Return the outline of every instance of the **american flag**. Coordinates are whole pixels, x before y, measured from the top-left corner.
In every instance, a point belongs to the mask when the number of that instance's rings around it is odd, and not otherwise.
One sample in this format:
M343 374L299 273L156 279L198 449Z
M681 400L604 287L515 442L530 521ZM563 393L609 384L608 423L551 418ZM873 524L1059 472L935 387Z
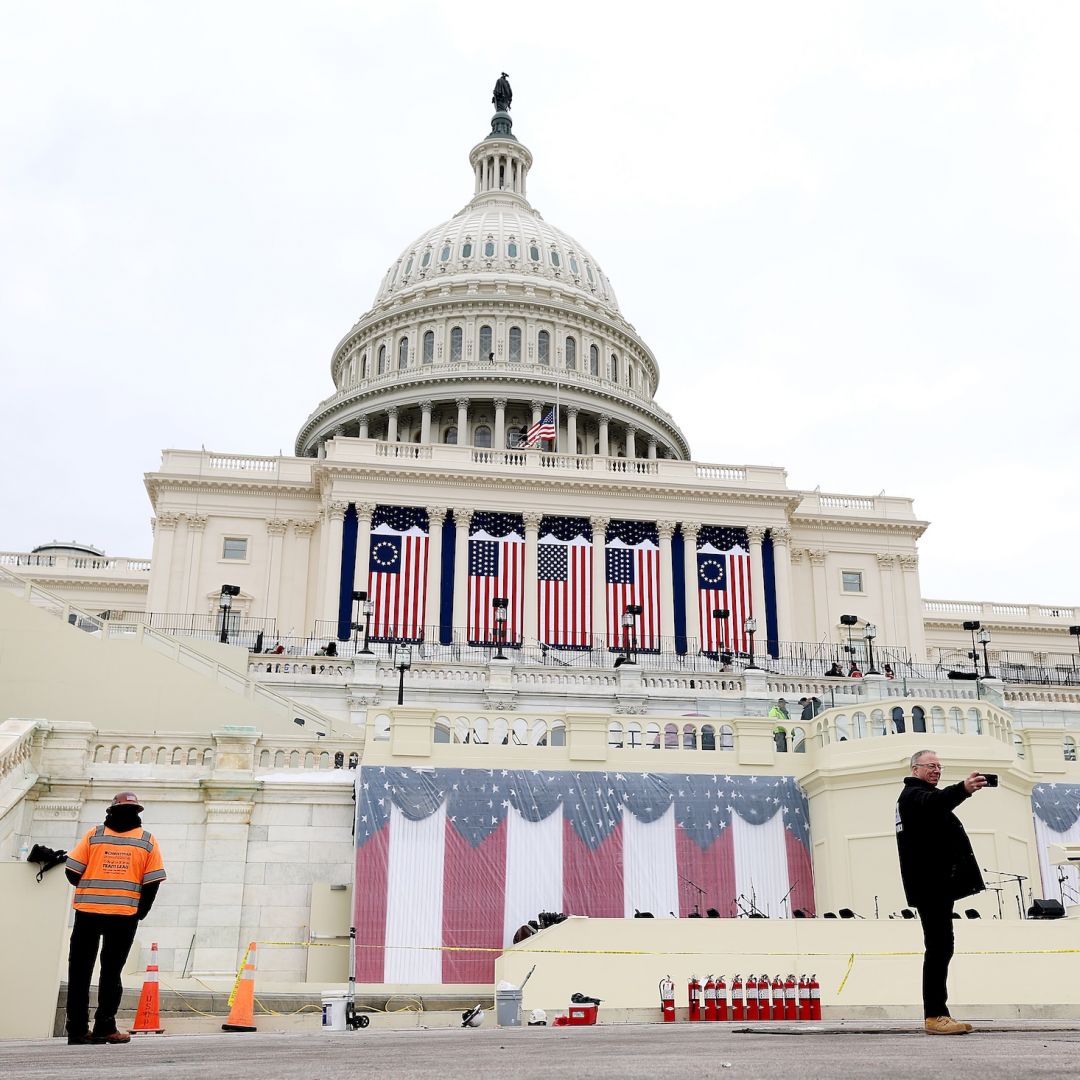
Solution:
M364 765L357 774L355 921L357 936L357 978L360 982L418 984L492 982L495 956L510 943L517 928L544 910L609 919L631 917L637 909L683 917L713 907L725 918L745 913L748 898L764 914L781 918L800 908L815 910L806 795L792 776L547 771L516 769L414 768Z
M369 597L374 604L371 632L372 640L420 641L424 635L428 544L428 518L425 508L377 506L372 519L368 584Z
M541 440L554 440L556 436L556 431L554 415L554 409L550 409L546 415L539 421L531 426L524 435L520 445L527 447L531 447Z
M655 651L660 649L659 566L658 532L654 523L617 520L610 523L607 533L605 567L608 648L619 651L631 643L638 651ZM640 605L643 613L634 617L632 638L625 634L621 622L624 611L629 605Z
M538 605L537 639L543 644L580 648L591 648L592 622L592 557L591 528L588 519L563 517L544 517L539 528L537 585Z
M1076 867L1049 863L1048 847L1052 844L1080 844L1080 784L1056 783L1041 783L1033 788L1031 796L1037 852L1040 865L1044 897L1062 897L1062 902L1071 906L1080 902L1080 873Z
M744 620L752 614L749 547L745 528L705 526L699 532L697 543L698 605L701 651L711 653L727 650L741 653L749 650L749 637L744 629ZM713 611L725 608L730 613L726 620L714 619Z
M497 597L508 599L505 643L518 643L522 642L523 586L525 559L524 531L521 514L475 513L471 521L468 558L468 639L471 644L488 644L496 641L496 626L492 601Z

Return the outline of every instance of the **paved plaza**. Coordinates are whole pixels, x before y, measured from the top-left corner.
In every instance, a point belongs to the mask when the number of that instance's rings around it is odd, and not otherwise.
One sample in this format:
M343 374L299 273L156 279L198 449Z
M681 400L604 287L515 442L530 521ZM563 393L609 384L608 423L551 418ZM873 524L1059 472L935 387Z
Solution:
M708 1025L614 1025L580 1028L379 1031L372 1029L355 1033L192 1035L146 1037L127 1046L69 1047L61 1039L0 1043L0 1075L9 1080L114 1080L122 1075L145 1080L222 1077L231 1080L275 1080L298 1077L338 1080L372 1077L389 1080L432 1076L447 1080L503 1080L507 1078L590 1078L727 1077L860 1078L977 1077L981 1079L1077 1076L1080 1050L1080 1023L984 1023L971 1036L927 1037L916 1024L835 1024L764 1029Z

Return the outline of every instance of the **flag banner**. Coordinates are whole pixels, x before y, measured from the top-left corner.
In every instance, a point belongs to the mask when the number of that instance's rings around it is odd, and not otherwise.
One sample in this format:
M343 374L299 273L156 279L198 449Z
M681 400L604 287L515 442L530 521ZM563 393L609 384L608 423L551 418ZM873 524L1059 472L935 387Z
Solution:
M744 628L745 619L752 614L751 573L748 539L745 528L702 526L697 539L698 608L698 626L701 651L714 654L724 650L740 653L749 652L749 637ZM726 609L729 613L726 619L715 619L713 612Z
M555 412L553 407L541 420L531 426L524 435L520 445L526 448L532 447L542 440L552 440L556 439Z
M592 530L588 519L550 516L543 518L539 529L537 563L538 626L537 637L542 644L578 649L592 648Z
M520 514L478 512L473 515L470 530L468 561L468 642L474 645L496 644L497 628L492 601L498 597L507 600L504 644L520 645L523 637L523 583L525 563L524 523Z
M1042 897L1062 898L1063 907L1080 904L1080 871L1074 866L1057 865L1049 863L1048 846L1052 844L1080 844L1080 784L1043 783L1035 786L1031 795L1037 851L1039 859L1042 882Z
M629 647L637 651L660 651L659 544L656 523L616 520L610 523L607 532L605 559L607 630L608 648L613 651L620 651ZM630 634L622 627L622 617L627 607L640 604L642 612L636 616ZM670 603L672 598L666 596L665 601Z
M491 983L497 952L512 943L516 930L543 911L611 918L630 918L640 909L660 918L718 911L723 918L755 912L779 918L799 908L814 911L807 800L793 777L560 771L362 766L357 775L355 922L357 937L356 979L362 983Z
M373 514L370 545L368 592L374 606L371 628L371 640L416 642L424 639L428 545L428 518L426 509L384 506L377 506Z

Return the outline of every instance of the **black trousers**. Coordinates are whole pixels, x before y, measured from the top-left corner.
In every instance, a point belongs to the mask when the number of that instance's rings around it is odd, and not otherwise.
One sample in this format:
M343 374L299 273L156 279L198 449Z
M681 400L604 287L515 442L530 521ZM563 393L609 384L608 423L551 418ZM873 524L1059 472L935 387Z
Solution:
M66 1031L71 1035L80 1035L89 1031L89 1001L90 985L100 946L101 959L97 1006L93 1033L102 1037L117 1031L115 1020L123 992L121 974L134 939L138 923L137 915L108 915L84 912L76 910L69 948Z
M949 900L926 901L918 907L918 914L922 925L925 949L922 978L922 992L925 1017L949 1015L947 1003L948 996L947 981L949 965L954 953L953 902Z

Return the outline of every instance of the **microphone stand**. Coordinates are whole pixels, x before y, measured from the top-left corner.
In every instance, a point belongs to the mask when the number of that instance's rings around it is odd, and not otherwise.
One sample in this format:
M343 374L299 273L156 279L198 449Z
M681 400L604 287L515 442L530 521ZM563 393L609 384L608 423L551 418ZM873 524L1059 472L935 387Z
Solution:
M791 886L781 899L780 903L783 907L785 911L785 915L783 917L787 918L788 916L787 912L789 907L788 899L800 882L798 879Z
M700 914L699 902L704 902L704 889L690 879L680 874L678 876L682 881L696 889L698 896L698 902L695 903L694 908L695 913Z
M984 867L982 872L995 874L998 877L1007 879L1011 881L1015 881L1017 889L1017 901L1019 917L1023 920L1027 917L1023 905L1023 887L1022 882L1027 880L1026 876L1018 874L993 870Z

